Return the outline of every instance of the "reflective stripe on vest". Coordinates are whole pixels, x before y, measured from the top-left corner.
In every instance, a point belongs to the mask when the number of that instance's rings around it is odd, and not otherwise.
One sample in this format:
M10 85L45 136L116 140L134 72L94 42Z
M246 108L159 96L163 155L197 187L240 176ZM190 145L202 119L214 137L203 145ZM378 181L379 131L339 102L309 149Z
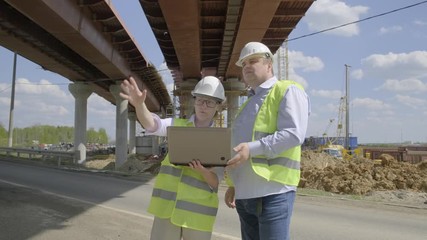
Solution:
M286 157L283 157L279 156L279 157L271 159L253 157L252 160L254 163L265 164L269 166L276 165L278 165L286 167L292 169L299 170L300 168L300 162L291 159ZM254 138L256 139L260 139L269 135L271 135L267 133L257 132L254 133Z
M175 201L176 199L176 192L173 192L160 189L156 188L153 190L152 196L154 197L158 197L166 200Z
M217 213L218 208L210 207L194 203L180 200L176 202L176 208L183 210L185 210L202 214L207 215L213 216L215 217Z
M181 181L181 182L196 188L210 192L217 192L217 190L215 191L205 182L194 178L189 176L182 176Z
M182 169L179 169L175 167L166 165L162 165L159 171L159 173L172 175L172 176L176 177L180 177L182 173Z

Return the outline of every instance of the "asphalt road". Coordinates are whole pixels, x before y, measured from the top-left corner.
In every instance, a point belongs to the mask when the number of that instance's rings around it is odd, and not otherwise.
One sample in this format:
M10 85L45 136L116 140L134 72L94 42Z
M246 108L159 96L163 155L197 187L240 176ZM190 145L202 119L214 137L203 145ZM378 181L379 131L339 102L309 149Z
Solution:
M89 172L52 168L4 161L0 161L0 240L15 240L32 239L36 240L117 239L131 240L136 239L149 239L152 217L146 211L152 188L153 178L149 175L131 178L114 174ZM413 208L375 203L298 195L291 227L292 239L305 240L336 240L340 239L357 240L375 240L379 239L398 240L405 239L416 240L427 239L427 208ZM220 208L212 240L229 240L240 239L239 224L237 214L232 210L227 208L221 201ZM221 188L219 192L221 200L226 189Z

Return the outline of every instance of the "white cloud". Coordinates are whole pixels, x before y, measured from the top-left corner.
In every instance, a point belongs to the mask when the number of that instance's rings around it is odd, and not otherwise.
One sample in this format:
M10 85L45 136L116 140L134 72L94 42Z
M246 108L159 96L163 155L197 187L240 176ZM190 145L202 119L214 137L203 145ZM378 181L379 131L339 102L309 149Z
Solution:
M400 26L393 26L389 27L381 27L379 31L379 34L382 35L390 33L393 33L402 31L404 29Z
M427 100L404 95L397 95L396 97L398 101L399 102L408 106L412 108L417 109L417 108L425 106L427 104Z
M379 87L379 89L383 89L395 92L409 92L407 91L414 92L423 92L427 91L427 84L426 84L421 81L417 79L406 79L402 80L390 79L386 80L384 84L383 85Z
M10 105L10 98L6 97L0 97L0 105Z
M319 71L323 69L324 65L320 58L316 57L305 56L302 52L296 51L288 51L289 57L288 75L288 79L294 80L302 85L306 90L308 87L308 83L305 78L298 74L297 73L297 69L301 69L304 72L308 72ZM285 80L286 76L281 76L278 69L278 64L273 64L275 75ZM277 63L278 54L276 53L274 56L274 62Z
M60 117L60 116L64 116L69 114L69 112L64 106L53 104L49 104L42 102L37 102L39 103L35 103L34 106L31 106L35 109L37 109L38 114L50 114L55 113L55 116Z
M298 69L302 69L303 72L308 72L319 71L323 69L324 68L324 64L321 59L317 57L305 56L303 52L297 51L289 51L289 64L291 68Z
M338 115L339 109L339 105L338 103L336 104L328 103L323 110L326 112L332 112L336 113L337 117Z
M4 94L3 93L7 92L8 89L11 88L11 84L8 84L0 83L0 94Z
M74 99L65 86L54 84L51 81L43 79L38 82L23 78L19 78L16 82L14 109L14 125L17 127L25 127L40 123L50 125L64 125L64 123L69 123L73 121L74 103ZM5 97L1 97L1 101L2 111L6 112L6 109L9 109L10 101L10 96ZM2 115L1 122L7 122L6 117ZM9 90L7 95L10 95Z
M299 83L306 89L308 89L308 82L305 80L306 79L296 73L296 71L292 68L290 68L289 71L289 79L290 79Z
M374 54L364 58L361 62L366 76L370 76L379 77L386 79L414 78L418 78L427 77L427 51L414 51L412 52L395 54L397 53L379 54Z
M99 125L101 121L104 125L108 121L113 129L115 126L116 108L117 107L105 99L94 93L92 93L88 99L88 106L87 111L88 120L90 119L96 124L90 124L89 120L88 122L88 126ZM97 128L100 126L96 127Z
M354 98L356 99L352 100L351 105L353 107L359 107L368 109L373 110L386 110L391 109L391 105L387 104L380 100L369 98Z
M305 19L307 22L310 30L315 31L319 31L338 26L352 22L360 20L360 15L367 13L369 8L365 6L351 6L342 1L336 0L318 0L313 3L311 7L306 14ZM357 24L350 24L350 25L343 27L330 31L324 32L327 34L332 34L347 37L358 35L360 30Z
M101 108L97 105L93 105L97 107L88 107L88 115L91 115L94 119L101 120L109 119L110 120L115 120L116 113L116 109L115 106L111 106L111 108Z
M42 79L39 83L35 82L32 82L27 79L23 78L19 78L16 82L16 93L19 93L35 95L52 96L62 98L65 100L70 98L70 94L67 93L61 89L58 85L54 84L47 80Z
M88 101L88 105L93 105L101 108L114 107L112 108L116 107L111 103L102 97L95 93L93 93L89 96Z
M361 69L358 69L351 71L350 76L352 79L362 79L364 75L363 70Z
M311 90L310 92L312 96L322 97L325 98L339 99L345 94L341 91L337 90Z
M414 23L415 25L422 26L427 26L427 22L425 21L419 20L415 20Z

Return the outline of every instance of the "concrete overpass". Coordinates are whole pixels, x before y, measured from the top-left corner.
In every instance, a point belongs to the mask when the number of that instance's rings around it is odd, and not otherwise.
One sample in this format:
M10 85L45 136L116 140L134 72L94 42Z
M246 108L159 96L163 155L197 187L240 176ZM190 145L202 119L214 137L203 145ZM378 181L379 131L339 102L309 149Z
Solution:
M0 0L0 44L26 58L40 65L45 69L59 74L69 79L71 83L69 88L76 99L75 110L75 144L81 151L80 159L85 159L87 99L93 91L116 106L116 165L120 165L126 160L128 149L128 119L130 123L129 144L132 153L134 148L135 118L131 108L128 115L128 103L118 96L120 90L117 83L129 75L135 76L140 86L149 90L147 105L152 112L163 112L170 103L170 99L163 81L156 70L144 56L130 34L125 28L109 0ZM139 0L168 66L172 71L176 86L175 95L179 96L182 116L189 113L192 99L188 93L203 75L214 75L223 80L228 100L228 115L233 116L238 106L238 97L244 94L245 85L240 81L240 71L234 64L238 57L241 48L249 41L262 41L274 52L278 49L310 7L314 0L182 0L178 1L160 0Z

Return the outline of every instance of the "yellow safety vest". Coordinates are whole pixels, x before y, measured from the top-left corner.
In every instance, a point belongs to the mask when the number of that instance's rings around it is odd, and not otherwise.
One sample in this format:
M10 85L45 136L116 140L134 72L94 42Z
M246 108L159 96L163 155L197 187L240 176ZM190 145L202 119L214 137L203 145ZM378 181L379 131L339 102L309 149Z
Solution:
M270 159L263 155L251 156L251 162L252 168L256 174L262 177L268 181L273 181L288 185L297 186L300 179L300 170L301 146L297 146L280 153L277 157ZM286 80L280 80L282 81L277 81L268 94L261 107L256 117L252 135L252 142L274 133L277 129L277 121L280 104L286 91L290 85L294 85L303 90L304 90L302 86L294 81ZM245 107L248 101L243 104L242 109Z
M201 174L187 166L175 166L169 162L169 156L167 155L162 162L159 174L157 175L148 211L157 217L165 219L169 217L173 224L178 226L203 231L212 232L218 209L218 202L217 189L212 189L206 182ZM174 119L173 126L193 126L192 122L185 119Z

